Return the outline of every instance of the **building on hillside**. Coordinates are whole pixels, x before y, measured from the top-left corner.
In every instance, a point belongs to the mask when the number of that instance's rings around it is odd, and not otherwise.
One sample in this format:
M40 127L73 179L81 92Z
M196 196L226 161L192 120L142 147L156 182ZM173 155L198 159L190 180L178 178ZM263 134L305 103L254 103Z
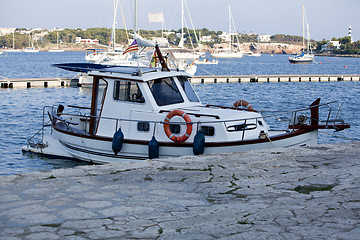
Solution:
M231 38L231 34L224 32L223 31L221 35L219 35L219 38L224 42L229 42Z
M4 36L5 35L11 34L17 29L15 28L0 28L0 35Z
M211 35L207 36L201 36L200 41L201 42L211 42L215 41L213 40Z
M336 49L340 49L341 44L340 43L339 41L330 41L325 44L321 46L321 52L326 51L330 51Z
M36 33L32 33L32 36L33 40L41 40L39 41L43 40L44 36L48 35L49 34L48 30L41 30L41 31Z
M79 44L82 43L97 44L99 44L99 40L95 39L97 38L93 39L83 39L80 37L76 37L75 39L75 43Z
M161 33L167 36L174 34L175 34L175 32L169 31L165 31Z
M259 41L262 42L271 42L271 36L273 35L261 34L263 35L259 35Z

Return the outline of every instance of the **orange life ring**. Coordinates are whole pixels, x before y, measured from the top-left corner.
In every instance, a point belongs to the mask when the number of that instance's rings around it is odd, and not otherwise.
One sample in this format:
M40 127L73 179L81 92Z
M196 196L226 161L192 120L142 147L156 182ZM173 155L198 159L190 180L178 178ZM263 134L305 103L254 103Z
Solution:
M169 112L166 117L165 117L163 126L164 128L165 133L169 139L175 142L176 143L181 143L186 141L190 136L192 132L192 122L190 117L184 111L178 110L174 110L170 112ZM170 120L175 116L179 116L183 118L186 122L186 126L187 126L185 134L181 136L175 136L170 130Z
M249 102L248 102L244 100L239 100L237 101L232 105L237 108L243 106L241 107L245 107L248 111L251 111L256 112Z

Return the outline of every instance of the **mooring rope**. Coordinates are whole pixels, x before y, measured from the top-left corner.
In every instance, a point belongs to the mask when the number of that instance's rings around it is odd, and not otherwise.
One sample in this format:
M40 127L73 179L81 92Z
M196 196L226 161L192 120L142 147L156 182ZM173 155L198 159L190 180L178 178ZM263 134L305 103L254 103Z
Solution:
M199 69L211 75L215 75L215 74L201 68L200 69L198 65L198 69Z

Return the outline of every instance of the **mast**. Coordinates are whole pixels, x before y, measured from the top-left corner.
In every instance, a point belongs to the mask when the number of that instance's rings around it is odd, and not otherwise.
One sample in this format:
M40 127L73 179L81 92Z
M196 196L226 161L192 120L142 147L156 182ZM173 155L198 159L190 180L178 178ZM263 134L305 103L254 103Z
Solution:
M305 45L305 13L304 15L305 10L304 5L302 5L303 11L303 25L302 38L303 36L302 41L302 47L304 51Z
M180 47L183 48L184 48L184 43L183 45L184 39L184 0L182 0L181 5L181 34Z
M134 13L135 11L134 18L134 37L136 40L137 25L137 0L135 0L135 4Z
M57 30L57 42L56 40L57 44L57 49L59 49L59 39L58 41L59 34Z
M14 38L15 29L13 32L13 51L15 48L15 44L14 41L15 43Z
M229 44L229 51L231 51L231 42L232 41L231 37L232 39L231 34L231 7L229 4L229 33L230 37Z
M118 0L114 0L114 14L113 23L112 30L111 39L113 46L113 51L115 51L116 39L116 17L118 2Z

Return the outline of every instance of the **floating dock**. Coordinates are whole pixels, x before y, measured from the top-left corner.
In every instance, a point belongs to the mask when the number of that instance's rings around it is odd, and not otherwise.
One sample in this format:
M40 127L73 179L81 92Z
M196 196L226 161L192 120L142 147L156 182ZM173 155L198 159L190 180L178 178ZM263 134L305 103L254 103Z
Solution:
M195 76L191 79L191 83L240 83L261 82L313 82L348 81L360 81L360 74L352 74L350 75L211 75Z
M77 86L78 82L78 79L64 78L37 78L15 79L8 79L4 78L6 79L0 79L0 82L1 88L21 88L42 87L60 87Z
M360 81L360 74L353 74L349 75L211 75L193 76L190 83L241 83L264 82L323 82L346 81ZM78 79L74 78L27 78L25 79L0 79L1 88L20 88L43 87L59 87L78 86Z

